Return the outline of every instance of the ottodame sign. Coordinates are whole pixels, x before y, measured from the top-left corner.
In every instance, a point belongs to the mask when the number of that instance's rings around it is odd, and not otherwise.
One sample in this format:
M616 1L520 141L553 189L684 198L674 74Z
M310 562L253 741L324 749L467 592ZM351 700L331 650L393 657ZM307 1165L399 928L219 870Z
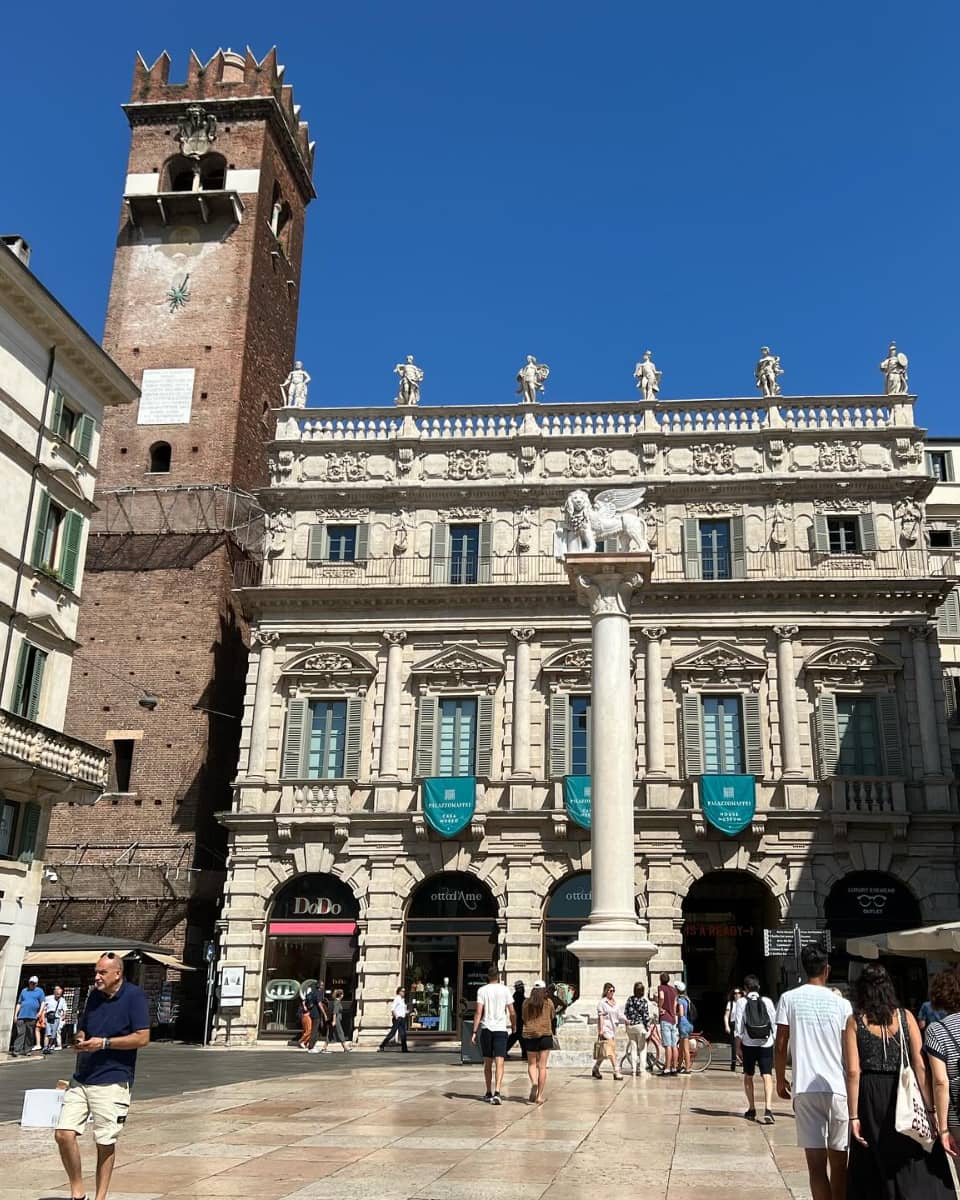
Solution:
M474 777L433 777L423 781L423 809L427 821L441 836L452 837L461 832L470 822L474 814L476 797L476 781Z
M736 835L749 826L754 816L756 807L756 787L754 777L745 775L703 775L700 780L700 795L702 811L708 822L724 834Z

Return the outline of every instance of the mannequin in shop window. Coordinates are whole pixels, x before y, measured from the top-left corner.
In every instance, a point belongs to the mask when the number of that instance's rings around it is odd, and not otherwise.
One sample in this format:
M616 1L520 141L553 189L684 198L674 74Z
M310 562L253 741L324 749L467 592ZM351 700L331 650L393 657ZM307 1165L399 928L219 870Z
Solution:
M444 977L442 985L439 992L439 1030L446 1033L452 1029L451 1010L451 995L450 982L448 977Z

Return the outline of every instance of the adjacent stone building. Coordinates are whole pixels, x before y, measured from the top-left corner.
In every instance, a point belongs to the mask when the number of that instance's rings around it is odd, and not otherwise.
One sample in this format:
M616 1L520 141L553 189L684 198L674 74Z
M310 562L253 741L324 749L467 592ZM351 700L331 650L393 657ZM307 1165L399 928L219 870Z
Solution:
M55 804L75 821L108 785L109 756L104 749L63 734L66 698L73 666L84 565L104 412L133 404L138 389L43 286L29 268L29 249L21 237L8 237L0 245L0 529L0 863L0 1028L6 1036L12 1021L24 952L33 940L37 920L48 828Z
M830 932L838 977L857 971L845 952L846 937L957 915L956 795L936 617L955 577L954 558L927 546L925 508L933 486L911 395L279 411L271 454L271 487L260 493L272 530L264 560L236 572L237 594L253 631L234 810L222 818L231 838L221 932L222 963L245 972L242 1001L221 1010L218 1037L245 1042L294 1028L296 989L309 977L343 990L362 1039L380 1036L395 987L407 986L414 1033L449 1034L491 957L513 978L577 981L567 947L589 910L590 624L553 552L569 493L646 486L642 514L656 558L651 582L635 594L631 619L636 738L621 750L634 761L636 904L659 951L650 968L685 972L709 1027L729 988L748 969L764 971L771 986L787 981L788 960L764 957L763 929L793 926ZM755 798L753 818L734 836L716 829L705 801L720 776ZM906 999L922 998L922 965L893 961Z

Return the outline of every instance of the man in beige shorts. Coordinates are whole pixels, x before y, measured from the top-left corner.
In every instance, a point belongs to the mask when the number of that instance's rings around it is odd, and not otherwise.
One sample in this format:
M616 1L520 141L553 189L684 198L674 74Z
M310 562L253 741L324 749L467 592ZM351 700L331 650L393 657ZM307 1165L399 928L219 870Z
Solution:
M138 1049L148 1044L150 1027L149 1003L142 990L124 979L122 957L109 951L96 964L94 986L78 1025L74 1046L78 1052L76 1069L64 1099L55 1137L69 1181L72 1200L86 1200L78 1138L91 1116L97 1149L96 1200L107 1200L114 1163L116 1141L128 1117Z

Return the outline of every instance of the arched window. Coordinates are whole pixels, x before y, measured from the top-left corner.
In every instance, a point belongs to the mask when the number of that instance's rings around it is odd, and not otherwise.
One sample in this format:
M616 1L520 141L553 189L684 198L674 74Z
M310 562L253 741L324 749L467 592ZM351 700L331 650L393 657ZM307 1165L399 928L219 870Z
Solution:
M221 190L225 188L227 166L225 158L221 154L212 153L202 156L199 166L201 190Z
M163 170L163 190L169 192L190 192L194 190L195 170L195 161L181 155L176 155L167 161Z
M169 473L171 468L172 447L168 442L157 442L150 447L150 462L149 469L150 473Z

